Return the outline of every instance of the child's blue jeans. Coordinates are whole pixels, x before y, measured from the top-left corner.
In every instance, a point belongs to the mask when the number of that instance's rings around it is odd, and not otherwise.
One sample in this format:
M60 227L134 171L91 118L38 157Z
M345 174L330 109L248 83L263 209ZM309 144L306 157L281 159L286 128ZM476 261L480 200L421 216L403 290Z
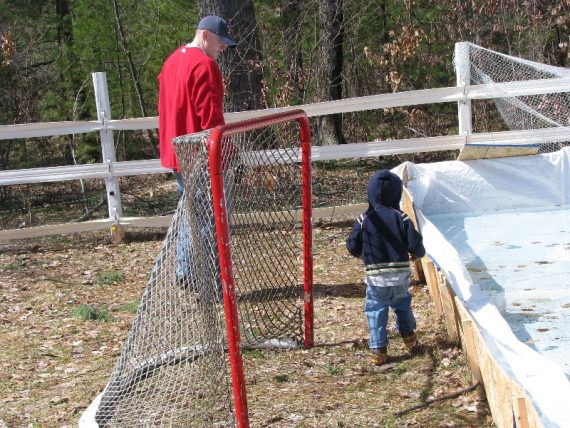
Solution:
M394 310L397 328L402 333L413 332L416 328L416 321L412 311L411 304L412 297L408 290L409 284L409 273L399 280L399 284L390 286L379 286L367 285L364 312L368 320L370 338L369 339L369 348L372 349L384 347L388 345L387 327L389 311L390 307Z

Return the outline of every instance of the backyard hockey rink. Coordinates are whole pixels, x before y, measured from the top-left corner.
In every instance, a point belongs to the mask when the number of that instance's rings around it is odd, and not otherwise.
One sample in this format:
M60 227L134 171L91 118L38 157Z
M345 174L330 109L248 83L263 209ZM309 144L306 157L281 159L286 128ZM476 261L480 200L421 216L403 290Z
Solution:
M447 279L456 296L473 318L480 333L497 363L505 373L523 388L532 402L543 427L570 427L568 400L570 393L570 261L570 174L570 147L553 153L506 158L443 162L431 164L405 164L401 171L408 178L407 187L411 195L428 254ZM497 396L494 400L507 400L511 398Z
M402 176L412 205L405 208L416 220L423 235L428 256L420 261L437 311L444 316L451 341L463 347L472 368L474 381L483 383L496 427L570 427L570 336L567 329L570 318L570 239L569 231L570 147L563 148L570 139L570 106L565 86L570 76L567 70L496 53L466 42L456 45L455 62L459 86L463 86L463 97L458 102L458 137L463 146L458 160L425 164L404 163L394 170ZM192 288L187 282L175 287L176 257L184 209L198 212L184 215L199 219L192 224L192 267L205 271L209 289L214 290L219 282L218 259L211 228L200 226L213 224L212 201L196 197L179 206L146 290L150 304L145 299L118 365L104 393L96 398L80 420L80 426L137 426L163 417L184 426L236 422L230 395L230 372L225 356L224 314L206 303L213 292L192 301L179 296ZM256 173L238 173L236 157L226 153L232 168L217 175L227 175L239 186L222 190L232 197L229 225L236 243L235 262L245 261L236 272L238 294L253 298L237 299L253 320L280 320L287 312L295 322L276 335L257 321L229 324L255 345L280 337L301 336L301 296L291 293L282 313L272 317L272 303L282 297L277 286L275 296L259 298L267 288L239 290L266 277L246 263L257 258L246 247L254 230L265 242L264 228L243 229L252 213L251 202L260 195L258 211L276 218L268 223L287 222L293 232L301 203L279 198L290 193L298 199L304 187L296 177L290 190L274 186L293 174L276 170L308 159L310 151L299 157L299 146L273 147L261 159L253 155L239 162ZM492 131L480 125L482 132L473 132L471 101L492 98L503 124ZM207 177L196 168L198 160L206 165L209 154L194 158L188 148L189 167L185 173L185 183L201 183L199 188L208 189ZM173 340L156 355L154 341L156 325L171 333L173 324L187 336L173 335ZM253 139L238 140L240 157L259 146ZM298 275L292 267L299 256L291 256L291 263L283 263L283 271L294 280ZM129 341L146 344L137 349L133 353ZM163 391L185 397L185 402L172 398ZM264 141L279 141L268 134ZM207 231L209 240L196 233ZM543 80L554 86L543 89ZM290 241L300 245L300 236ZM316 152L309 156L322 160ZM288 287L294 291L296 279ZM188 329L186 317L193 321ZM199 382L187 380L194 375Z

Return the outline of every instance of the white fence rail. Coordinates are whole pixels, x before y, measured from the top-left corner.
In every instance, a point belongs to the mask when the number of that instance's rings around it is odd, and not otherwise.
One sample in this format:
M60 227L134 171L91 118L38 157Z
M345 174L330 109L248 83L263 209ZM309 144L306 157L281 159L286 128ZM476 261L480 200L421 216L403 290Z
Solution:
M523 83L513 82L494 84L493 88L483 85L452 87L385 94L289 107L231 113L226 113L225 118L228 123L298 108L304 109L309 117L325 115L396 107L448 102L460 102L466 99L488 99L500 97L527 95L541 93L570 92L570 78L555 78ZM528 144L528 135L536 136L536 131L506 131L502 132L458 135L369 142L327 147L313 147L313 160L323 160L445 150L461 148L465 142L490 142L507 139L512 144ZM159 159L153 160L113 162L108 163L0 171L0 185L8 185L71 180L83 178L99 178L161 173L169 171L160 166ZM20 125L0 125L0 140L85 133L90 132L154 129L158 127L158 117L97 121L18 124ZM560 141L568 139L568 128L558 128L556 134Z
M570 92L570 78L543 79L534 81L494 83L492 87L488 85L465 86L462 77L458 76L458 86L384 94L290 107L232 113L226 113L225 118L227 123L299 108L304 109L309 117L341 113L438 103L458 103L459 133L455 135L397 140L367 142L335 146L313 147L311 156L313 161L353 158L459 149L466 143L491 143L526 144L533 142L554 142L570 140L570 128L557 128L553 130L512 131L472 134L471 129L471 100L553 93ZM74 121L51 123L37 123L0 126L0 140L99 132L102 144L103 163L0 171L0 185L11 185L95 178L105 179L109 211L109 219L78 223L0 231L0 241L49 235L103 229L112 226L136 226L147 227L168 225L170 216L138 218L123 218L117 177L170 172L161 166L159 159L116 162L113 141L113 131L154 129L158 128L158 117L153 117L115 120L111 118L105 73L93 73L93 83L95 88L98 117L97 121Z

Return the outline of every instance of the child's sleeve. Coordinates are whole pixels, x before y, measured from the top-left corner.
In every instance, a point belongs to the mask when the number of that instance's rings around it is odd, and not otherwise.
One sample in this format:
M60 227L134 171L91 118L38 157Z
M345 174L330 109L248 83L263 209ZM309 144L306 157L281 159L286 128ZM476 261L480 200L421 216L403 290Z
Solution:
M403 215L405 234L406 232L407 244L407 250L410 254L416 258L422 258L425 254L425 249L423 243L423 238L420 232L416 230L414 225L410 218L405 214Z
M350 254L356 257L362 257L362 225L363 215L361 215L354 224L351 232L346 242L346 247Z

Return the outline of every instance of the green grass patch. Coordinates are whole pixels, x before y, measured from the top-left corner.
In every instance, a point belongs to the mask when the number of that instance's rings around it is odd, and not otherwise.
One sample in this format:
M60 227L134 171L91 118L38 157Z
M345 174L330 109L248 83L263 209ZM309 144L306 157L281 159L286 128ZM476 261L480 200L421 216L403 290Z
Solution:
M109 313L107 305L100 309L86 304L80 304L73 309L72 314L73 317L84 321L100 321L109 322L114 320L114 317Z
M334 376L343 374L343 370L335 365L334 364L330 364L327 366L327 370L329 374Z
M254 359L260 359L264 358L263 352L261 350L257 349L245 349L241 352L243 352L244 356Z
M6 271L13 271L17 270L22 267L34 265L38 265L41 263L40 262L36 260L25 259L23 260L17 260L13 262L2 265L1 268Z
M104 286L116 284L123 280L124 276L121 272L111 271L101 271L96 274L97 284L101 286Z
M408 361L403 361L398 363L397 363L392 373L393 376L398 377L407 372L411 369L411 363Z
M140 300L136 299L135 301L129 302L117 305L116 310L120 312L124 312L134 314L136 313L140 304Z
M2 270L7 271L14 271L19 268L23 264L20 262L13 262L11 263L10 263L2 265Z
M285 374L281 374L283 375L278 375L274 376L275 381L276 381L279 383L285 383L289 381L289 376Z

